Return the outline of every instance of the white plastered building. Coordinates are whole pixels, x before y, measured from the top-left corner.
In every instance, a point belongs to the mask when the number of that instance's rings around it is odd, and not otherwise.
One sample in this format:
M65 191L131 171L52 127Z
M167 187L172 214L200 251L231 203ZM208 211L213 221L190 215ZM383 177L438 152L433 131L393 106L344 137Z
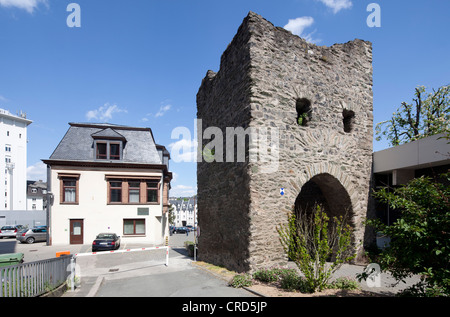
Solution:
M70 123L70 128L49 159L43 161L48 167L48 188L52 198L49 205L49 244L57 245L78 244L90 244L99 233L110 232L121 236L122 243L142 243L158 245L163 244L168 233L168 196L172 175L169 171L169 154L164 146L156 145L151 129L130 127L107 124L92 124Z
M0 210L27 210L27 127L33 122L27 119L25 114L15 115L4 109L0 109L0 176Z

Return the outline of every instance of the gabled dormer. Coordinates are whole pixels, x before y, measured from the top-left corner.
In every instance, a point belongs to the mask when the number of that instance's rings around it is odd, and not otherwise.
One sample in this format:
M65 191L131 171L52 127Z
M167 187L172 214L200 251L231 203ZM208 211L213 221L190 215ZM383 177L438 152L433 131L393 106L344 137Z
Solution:
M110 127L102 130L91 135L93 139L94 159L99 160L119 161L123 160L123 151L126 145L127 141L125 137Z

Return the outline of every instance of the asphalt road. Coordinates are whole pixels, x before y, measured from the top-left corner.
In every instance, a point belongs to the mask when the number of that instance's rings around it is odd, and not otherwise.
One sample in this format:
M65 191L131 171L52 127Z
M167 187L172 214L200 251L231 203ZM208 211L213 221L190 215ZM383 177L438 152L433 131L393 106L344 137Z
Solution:
M62 297L254 297L255 295L243 289L236 289L229 287L225 281L192 265L193 259L187 256L187 252L184 248L184 241L193 241L194 237L192 232L187 236L183 234L175 234L170 237L169 265L166 267L166 249L132 252L94 255L77 257L77 276L79 276L78 287L73 291L66 292ZM91 253L91 245L48 246L44 243L22 244L13 239L1 239L0 244L0 254L9 253L24 253L24 262L31 262L55 257L56 252L68 251L72 254ZM121 249L138 249L146 247L153 247L153 245L122 243Z
M95 256L80 257L76 260L81 278L81 286L73 292L67 292L63 297L252 297L256 296L242 289L236 289L229 287L225 281L192 265L192 258L188 257L183 245L184 241L193 239L192 232L188 238L185 234L177 234L170 237L169 265L165 266L166 256L166 249L137 252L99 255Z

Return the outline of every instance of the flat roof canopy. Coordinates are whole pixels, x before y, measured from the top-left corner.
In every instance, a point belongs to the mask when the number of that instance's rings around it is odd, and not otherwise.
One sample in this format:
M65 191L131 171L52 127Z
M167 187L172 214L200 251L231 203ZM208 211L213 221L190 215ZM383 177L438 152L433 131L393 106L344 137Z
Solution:
M381 173L401 169L416 169L450 164L450 144L447 143L450 141L444 138L444 133L432 136L405 144L373 153L374 173Z

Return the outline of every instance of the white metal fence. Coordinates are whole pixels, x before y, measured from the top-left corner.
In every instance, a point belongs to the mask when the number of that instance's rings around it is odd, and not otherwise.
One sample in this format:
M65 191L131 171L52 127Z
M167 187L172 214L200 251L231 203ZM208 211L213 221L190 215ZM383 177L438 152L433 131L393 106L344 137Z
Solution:
M62 285L71 274L71 264L72 256L63 256L63 257L21 264L0 268L0 297L34 297L39 296Z

